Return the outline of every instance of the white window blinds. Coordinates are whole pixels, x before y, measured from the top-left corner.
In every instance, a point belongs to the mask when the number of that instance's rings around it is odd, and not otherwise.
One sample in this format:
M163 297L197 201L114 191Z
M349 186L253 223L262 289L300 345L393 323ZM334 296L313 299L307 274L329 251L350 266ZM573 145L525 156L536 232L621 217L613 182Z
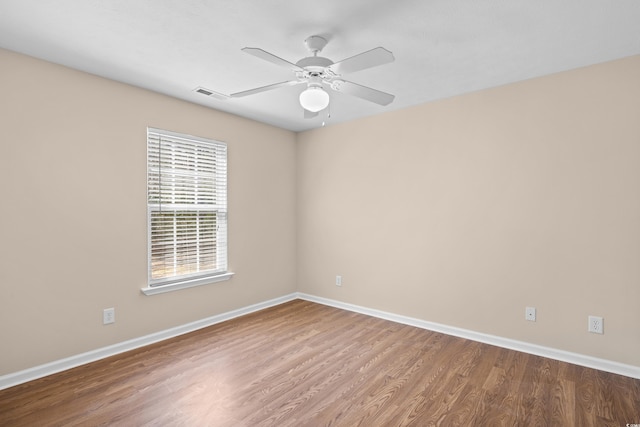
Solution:
M227 271L227 148L225 143L149 128L147 134L147 153L148 167L147 176L149 243L149 287L157 286L222 274Z

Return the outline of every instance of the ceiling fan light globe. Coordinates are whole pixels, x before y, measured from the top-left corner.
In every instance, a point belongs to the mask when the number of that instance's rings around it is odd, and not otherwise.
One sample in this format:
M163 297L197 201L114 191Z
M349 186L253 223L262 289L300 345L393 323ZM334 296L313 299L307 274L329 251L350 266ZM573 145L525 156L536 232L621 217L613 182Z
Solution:
M328 93L321 88L315 87L309 87L301 93L299 98L301 106L306 110L313 112L318 112L326 108L329 104L330 97Z

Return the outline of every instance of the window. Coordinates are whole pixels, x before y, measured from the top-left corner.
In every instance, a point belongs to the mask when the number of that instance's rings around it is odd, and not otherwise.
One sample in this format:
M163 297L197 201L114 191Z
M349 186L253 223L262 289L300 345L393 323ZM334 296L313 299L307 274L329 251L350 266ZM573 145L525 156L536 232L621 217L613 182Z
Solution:
M148 283L147 294L156 293L158 289L169 286L170 290L199 285L230 278L231 273L227 272L227 149L226 144L201 138L148 128L147 133L147 188L148 222Z

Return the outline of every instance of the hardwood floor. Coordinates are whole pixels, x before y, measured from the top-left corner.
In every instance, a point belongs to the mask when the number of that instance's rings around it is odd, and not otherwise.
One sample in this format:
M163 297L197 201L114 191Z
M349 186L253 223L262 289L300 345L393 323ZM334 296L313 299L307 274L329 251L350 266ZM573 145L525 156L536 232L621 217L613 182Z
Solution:
M0 391L0 425L9 426L322 426L624 426L628 423L640 423L640 380L620 376L474 342L300 300L294 301L153 345Z

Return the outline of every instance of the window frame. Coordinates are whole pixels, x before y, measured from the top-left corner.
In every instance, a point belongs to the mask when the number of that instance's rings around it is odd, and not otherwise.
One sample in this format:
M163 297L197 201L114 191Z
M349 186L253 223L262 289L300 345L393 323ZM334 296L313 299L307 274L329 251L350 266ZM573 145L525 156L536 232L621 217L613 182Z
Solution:
M141 290L145 295L150 295L217 282L230 279L234 274L228 270L227 231L228 212L227 201L227 171L228 159L226 143L205 138L149 127L148 126L146 143L147 153L146 159L147 169L146 179L147 217L147 286ZM173 201L165 206L165 212L174 213L174 225L179 219L179 212L196 214L196 227L200 226L201 219L199 215L203 212L215 212L215 247L215 264L218 268L181 274L176 274L158 278L153 278L153 213L163 212L162 189L159 183L152 191L152 174L161 184L163 175L170 174L176 182L178 174L185 173L198 175L197 168L191 169L168 168L164 171L160 169L160 157L163 144L162 137L167 140L164 146L173 145L172 149L178 151L177 147L182 143L211 150L215 166L208 176L215 186L215 190L210 193L213 201L209 204L189 203L180 204ZM157 145L158 159L155 163L151 160L152 142ZM173 244L176 248L181 241L174 227ZM158 201L152 204L151 200L153 191L157 192ZM179 263L180 252L174 252L174 263ZM198 263L202 260L199 252L202 247L197 242L198 254ZM218 168L219 156L223 156L223 164ZM195 235L198 241L201 233L198 227ZM194 164L198 162L198 156L193 156ZM200 194L197 187L192 195ZM152 164L156 166L156 171L152 171ZM175 186L170 186L175 193Z

